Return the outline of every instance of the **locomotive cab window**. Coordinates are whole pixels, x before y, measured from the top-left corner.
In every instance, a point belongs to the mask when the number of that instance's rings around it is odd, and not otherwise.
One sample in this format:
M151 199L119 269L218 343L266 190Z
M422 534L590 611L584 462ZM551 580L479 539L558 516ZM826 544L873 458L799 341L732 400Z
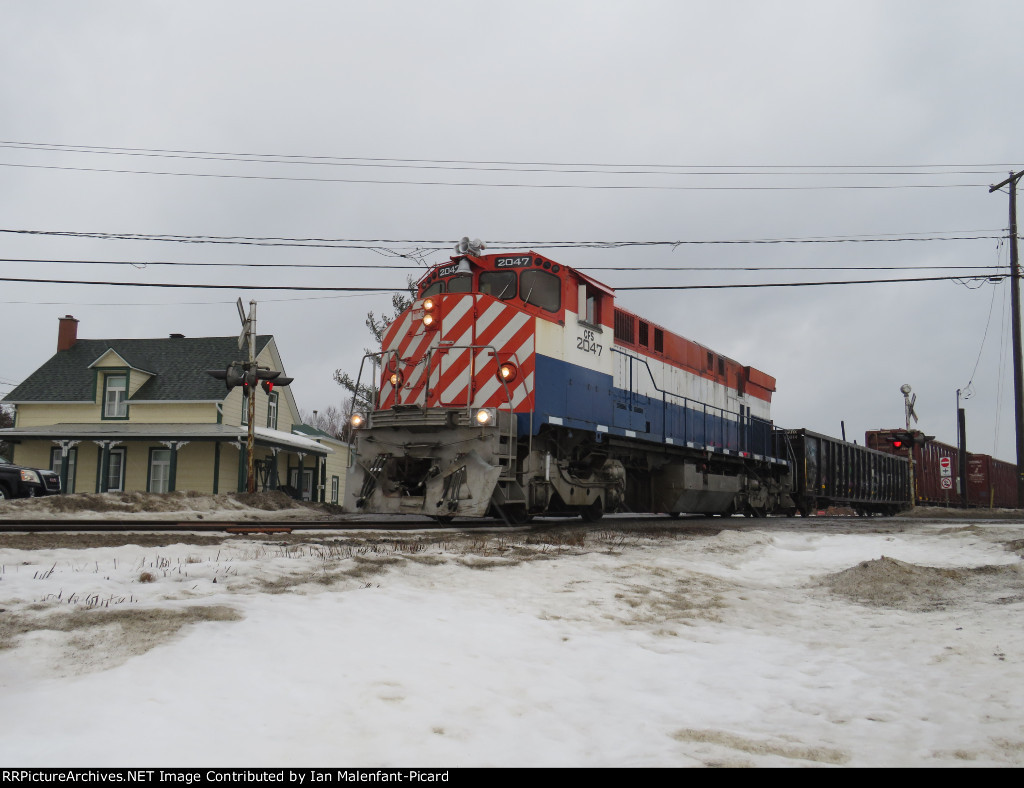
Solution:
M487 271L481 273L479 277L479 292L503 300L513 299L517 294L516 275L514 271Z
M447 279L447 293L467 293L472 292L472 284L473 278L471 274L460 274Z
M556 276L545 271L535 269L522 272L520 286L520 293L523 300L528 304L537 306L549 312L558 312L561 307L561 280Z
M439 281L436 281L423 290L420 297L425 298L441 293L443 289L443 282Z
M595 327L600 328L602 313L602 293L595 288L589 285L581 283L579 289L578 319L583 322Z

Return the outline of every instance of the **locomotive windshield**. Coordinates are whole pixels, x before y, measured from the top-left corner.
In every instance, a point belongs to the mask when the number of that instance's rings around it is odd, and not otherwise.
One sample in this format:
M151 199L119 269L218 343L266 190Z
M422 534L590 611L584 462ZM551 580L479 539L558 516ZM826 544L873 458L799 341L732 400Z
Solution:
M472 274L460 274L447 279L447 292L452 293L467 293L472 292L472 284L473 278Z
M550 312L558 312L560 308L561 282L558 277L542 270L527 270L521 274L520 290L524 301Z
M517 295L516 274L512 271L495 271L493 272L482 272L479 277L479 292L503 300L513 299Z
M480 272L477 276L476 287L474 291L474 274L459 272L445 279L438 279L432 282L421 291L420 298L425 298L442 293L451 293L455 294L477 292L505 301L519 298L526 303L556 314L561 308L562 280L552 272L537 268L519 271L505 269ZM551 270L558 270L556 265Z

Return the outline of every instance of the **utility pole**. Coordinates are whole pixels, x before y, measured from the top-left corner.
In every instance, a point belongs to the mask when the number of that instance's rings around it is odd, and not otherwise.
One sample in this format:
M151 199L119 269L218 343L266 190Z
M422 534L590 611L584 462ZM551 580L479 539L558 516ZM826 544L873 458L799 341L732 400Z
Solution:
M1016 440L1017 492L1018 506L1024 499L1024 371L1022 371L1022 352L1019 283L1020 275L1018 259L1016 208L1016 187L1018 182L1024 175L1024 171L1016 173L1011 172L1008 178L1002 182L990 187L990 193L1005 186L1009 186L1009 225L1011 292L1011 307L1014 383L1014 400Z
M248 423L247 436L247 491L251 493L255 492L254 444L256 359L256 300L250 300L249 304L250 308L248 317L243 321L244 331L248 344L248 363L246 367L246 388L249 393L246 404L248 408L247 419ZM239 298L239 309L241 314L240 300Z

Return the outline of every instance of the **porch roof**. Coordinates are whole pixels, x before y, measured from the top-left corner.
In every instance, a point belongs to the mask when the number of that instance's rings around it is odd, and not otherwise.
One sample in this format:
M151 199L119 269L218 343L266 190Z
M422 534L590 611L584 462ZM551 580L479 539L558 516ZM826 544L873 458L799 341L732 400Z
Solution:
M223 424L205 423L159 423L155 424L122 422L118 423L106 422L102 423L64 423L31 427L17 427L0 429L0 440L19 442L24 440L135 441L170 441L174 440L205 441L246 442L248 428ZM333 453L333 449L310 439L283 431L254 426L254 437L257 445L323 456Z

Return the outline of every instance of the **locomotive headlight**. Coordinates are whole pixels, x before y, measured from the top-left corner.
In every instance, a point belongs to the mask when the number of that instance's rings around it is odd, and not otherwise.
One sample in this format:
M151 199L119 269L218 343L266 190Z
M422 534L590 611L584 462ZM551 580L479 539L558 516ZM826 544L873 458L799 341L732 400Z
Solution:
M509 361L500 365L498 372L498 376L499 380L508 383L514 381L517 375L517 367Z
M359 428L363 426L365 422L365 418L362 414L356 413L351 416L350 423L353 428Z
M425 328L431 329L436 328L439 323L439 311L437 302L432 298L427 298L422 303L423 316L422 323Z
M402 385L403 381L403 377L401 373L397 371L390 374L389 381L393 387L398 388Z
M497 418L494 410L489 408L481 408L476 413L474 417L479 426L485 426L493 424Z

